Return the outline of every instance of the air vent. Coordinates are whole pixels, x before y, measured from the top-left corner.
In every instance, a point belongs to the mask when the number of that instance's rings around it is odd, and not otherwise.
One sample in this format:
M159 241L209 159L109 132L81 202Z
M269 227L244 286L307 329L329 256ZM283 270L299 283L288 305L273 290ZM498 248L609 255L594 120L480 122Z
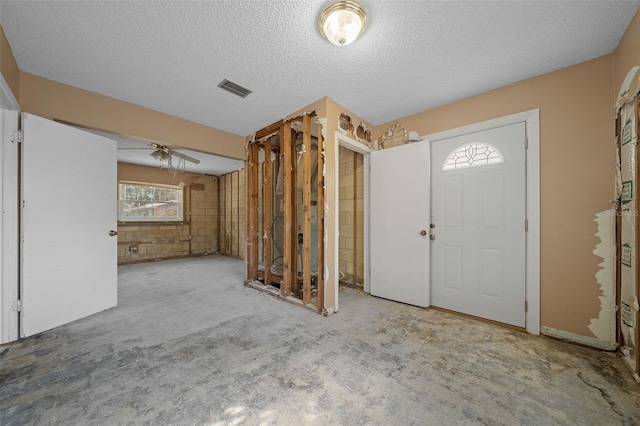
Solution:
M225 90L243 98L247 97L252 91L237 84L226 79L225 79L220 83L216 86Z

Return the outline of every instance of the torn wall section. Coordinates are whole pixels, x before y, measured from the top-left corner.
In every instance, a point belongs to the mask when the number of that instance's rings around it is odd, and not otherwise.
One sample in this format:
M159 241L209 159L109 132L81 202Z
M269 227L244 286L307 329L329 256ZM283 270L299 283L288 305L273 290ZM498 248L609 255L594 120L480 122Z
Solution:
M637 184L636 178L637 174L636 166L637 142L635 102L624 104L620 111L620 169L621 179L620 202L621 249L620 258L620 324L622 339L622 350L626 359L634 371L636 370L636 353L637 348L636 335L636 315L638 302L636 291L637 268L636 253L636 238L637 204L636 200Z

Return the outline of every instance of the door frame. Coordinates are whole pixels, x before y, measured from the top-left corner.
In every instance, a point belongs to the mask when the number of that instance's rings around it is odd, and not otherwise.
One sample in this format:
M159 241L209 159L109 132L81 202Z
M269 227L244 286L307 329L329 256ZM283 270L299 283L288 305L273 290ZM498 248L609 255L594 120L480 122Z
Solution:
M336 226L335 237L333 241L334 255L332 260L334 273L333 276L333 284L335 292L335 311L338 312L339 302L339 234L337 225L339 224L339 193L338 189L339 175L339 147L342 146L363 155L364 177L364 233L364 291L370 294L370 276L369 259L370 255L369 238L369 224L370 178L369 174L370 166L370 159L369 155L373 150L368 146L359 142L354 139L336 131L334 141L334 156L333 160L334 168L334 180L335 184L334 197L334 204L335 208L333 213Z
M0 160L2 165L0 175L1 204L3 213L0 225L0 286L0 344L7 343L18 339L19 335L18 307L19 269L19 209L18 205L19 193L19 159L17 134L19 115L19 104L2 74L0 74Z
M528 230L526 234L525 294L528 308L525 314L526 329L530 334L539 335L540 331L540 128L539 109L531 110L448 130L427 135L421 138L428 140L430 144L441 140L478 132L521 122L525 122L525 133L528 143L526 154L526 215L528 222Z

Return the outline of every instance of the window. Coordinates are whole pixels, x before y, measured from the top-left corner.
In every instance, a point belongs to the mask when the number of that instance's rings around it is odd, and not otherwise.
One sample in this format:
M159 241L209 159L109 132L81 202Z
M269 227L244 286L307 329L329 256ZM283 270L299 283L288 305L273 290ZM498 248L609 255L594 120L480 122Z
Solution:
M145 184L132 182L121 182L119 185L119 198L118 203L119 207L118 216L118 221L183 221L183 194L181 186L169 186Z
M453 152L448 155L442 166L442 171L458 170L464 168L492 165L504 163L504 158L501 152L494 146L490 144L482 142L475 142L457 147Z

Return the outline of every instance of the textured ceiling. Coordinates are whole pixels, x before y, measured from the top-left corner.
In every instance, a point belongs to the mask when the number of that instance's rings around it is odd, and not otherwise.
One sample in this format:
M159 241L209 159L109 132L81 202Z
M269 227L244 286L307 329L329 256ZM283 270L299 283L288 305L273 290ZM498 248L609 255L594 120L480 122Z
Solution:
M246 0L198 2L48 1L0 1L0 20L21 70L241 135L247 135L323 97L328 96L375 125L612 52L639 6L640 1L536 1L532 2L388 1L362 0L369 13L369 26L361 38L349 46L340 48L327 43L317 31L317 19L325 0L269 1ZM225 77L254 91L244 100L215 87Z

